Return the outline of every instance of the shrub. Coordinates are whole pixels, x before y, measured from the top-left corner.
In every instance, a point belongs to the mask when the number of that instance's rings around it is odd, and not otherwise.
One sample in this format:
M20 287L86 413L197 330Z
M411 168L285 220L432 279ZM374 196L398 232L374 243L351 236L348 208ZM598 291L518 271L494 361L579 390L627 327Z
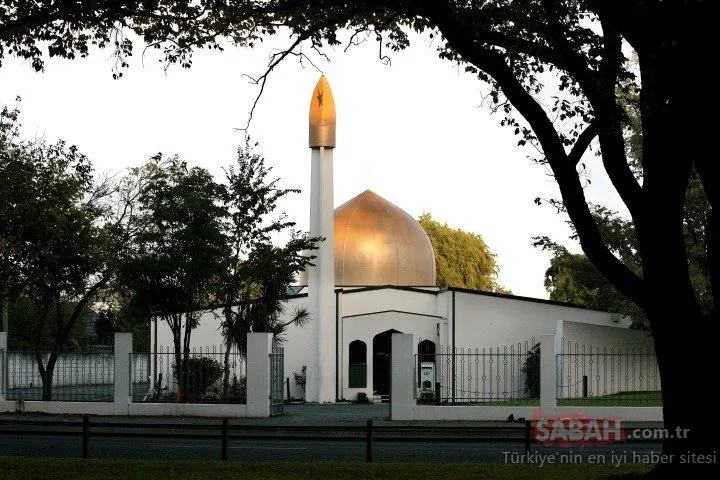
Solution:
M185 382L185 389L182 393L182 399L185 401L200 401L206 396L208 389L221 379L223 372L223 368L219 361L206 357L190 357L187 363L187 373L183 381L178 370L177 365L173 363L173 372L181 385Z
M296 385L301 387L304 392L306 385L306 372L307 368L305 364L301 369L301 373L293 372L294 380Z
M521 371L524 377L525 389L525 393L528 398L539 398L540 394L540 344L538 343L528 350L527 356Z
M238 403L242 404L246 403L247 393L247 388L246 377L241 377L240 379L235 375L233 375L233 380L230 386L229 390L228 403Z

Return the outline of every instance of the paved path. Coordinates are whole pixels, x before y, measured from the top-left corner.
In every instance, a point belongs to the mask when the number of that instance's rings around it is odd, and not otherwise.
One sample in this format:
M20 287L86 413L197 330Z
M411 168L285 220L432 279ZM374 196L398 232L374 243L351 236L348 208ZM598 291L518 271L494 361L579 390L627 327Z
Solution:
M284 424L294 424L296 423L305 424L340 423L357 422L365 422L369 419L376 421L389 420L390 414L390 404L340 404L293 404L285 405L285 412L283 415L269 419L274 422L278 422Z

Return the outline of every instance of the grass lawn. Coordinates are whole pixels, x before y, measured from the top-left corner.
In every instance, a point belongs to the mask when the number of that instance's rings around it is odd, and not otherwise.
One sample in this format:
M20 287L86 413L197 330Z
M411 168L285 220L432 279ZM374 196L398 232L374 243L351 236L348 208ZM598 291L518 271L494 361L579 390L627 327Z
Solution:
M625 392L603 396L587 397L576 397L564 399L558 399L557 406L619 406L642 407L662 407L661 391L646 391L644 392Z
M635 464L622 465L618 468L611 465L583 464L548 465L542 466L469 463L405 463L319 462L251 462L189 461L185 460L169 461L150 461L21 457L0 457L0 479L5 480L163 480L243 480L247 479L280 480L378 480L447 478L509 480L533 480L558 479L567 480L630 479L649 470L650 466Z
M625 392L601 396L585 397L575 397L560 399L557 400L557 406L614 406L641 407L662 407L661 391L647 391L645 392ZM468 402L444 403L440 405L457 405L462 406L467 405L498 406L507 406L511 407L516 406L540 406L539 398L527 398L523 399L503 400L490 400L483 402Z

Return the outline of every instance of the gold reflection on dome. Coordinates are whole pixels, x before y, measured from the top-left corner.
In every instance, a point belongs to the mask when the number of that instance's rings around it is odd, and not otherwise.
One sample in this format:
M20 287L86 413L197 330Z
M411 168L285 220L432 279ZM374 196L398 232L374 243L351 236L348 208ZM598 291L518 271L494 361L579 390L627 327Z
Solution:
M334 100L330 87L324 75L323 74L317 83L312 95L309 113L309 147L319 147L334 148L336 140L335 129L336 131L336 114Z
M418 222L403 210L371 191L367 190L335 209L334 229L335 273L335 281L337 285L356 286L381 285L434 286L436 282L435 260L432 246L429 239Z

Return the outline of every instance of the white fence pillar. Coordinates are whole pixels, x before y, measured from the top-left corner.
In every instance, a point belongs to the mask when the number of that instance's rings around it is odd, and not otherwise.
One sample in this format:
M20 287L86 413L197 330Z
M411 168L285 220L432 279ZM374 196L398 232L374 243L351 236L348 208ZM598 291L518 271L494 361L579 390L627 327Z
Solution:
M114 339L114 410L116 414L128 414L131 401L130 397L131 387L131 366L130 355L132 352L132 333L122 332L116 332Z
M397 420L412 419L415 402L415 392L417 380L415 355L417 348L414 335L393 333L391 337L391 386L390 393L391 409L390 416L391 420Z
M5 397L7 373L7 364L8 360L7 347L7 332L0 332L0 401L4 401Z
M557 395L557 372L556 349L556 339L554 334L544 334L540 336L540 407L542 411L550 415L554 414L557 403L556 399Z
M246 368L247 412L247 417L270 417L270 355L272 351L273 338L271 333L247 333L247 364Z

